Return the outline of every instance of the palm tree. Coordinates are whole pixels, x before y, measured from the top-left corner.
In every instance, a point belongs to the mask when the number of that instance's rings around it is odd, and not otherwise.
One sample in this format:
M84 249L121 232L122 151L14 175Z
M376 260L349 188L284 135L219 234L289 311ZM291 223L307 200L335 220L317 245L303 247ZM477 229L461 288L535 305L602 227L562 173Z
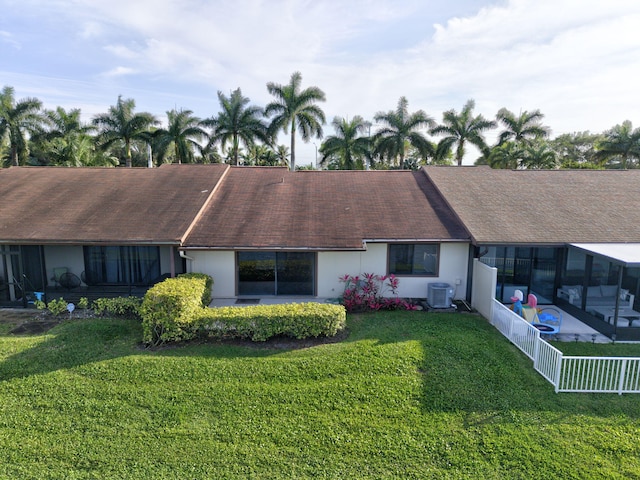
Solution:
M633 160L640 160L640 128L633 129L632 122L626 119L621 125L617 125L611 129L604 133L605 138L596 145L596 158L602 161L617 161L622 169L626 169Z
M93 139L89 134L95 130L95 126L82 123L80 109L72 109L68 111L58 106L55 110L45 110L42 117L43 127L31 138L35 143L41 145L45 156L48 157L49 163L68 166L83 166L94 165L96 161L102 165L107 158L103 155L96 155Z
M475 146L483 152L488 149L482 132L496 127L496 123L486 119L481 115L473 116L473 110L475 107L475 101L471 98L464 106L459 115L455 110L450 110L443 113L443 120L442 124L432 129L431 134L442 134L446 136L439 142L439 148L450 149L456 144L455 159L458 166L462 166L462 161L464 156L466 143L469 143Z
M407 100L404 96L399 99L396 111L378 112L374 117L374 121L385 125L376 132L373 139L375 146L374 153L393 160L398 159L400 168L404 168L406 149L407 142L416 149L423 158L433 154L433 145L419 129L431 127L436 123L422 109L409 114Z
M32 98L26 98L16 102L13 87L5 86L0 93L0 142L8 136L10 163L15 166L25 163L28 154L27 141L25 137L25 132L30 133L34 133L37 129L41 121L41 117L39 111L42 105L38 99Z
M275 150L267 145L261 144L255 144L250 147L246 153L242 155L244 165L265 166L275 166L279 165L280 161Z
M592 134L587 131L564 134L560 135L551 140L550 144L556 153L556 157L561 159L561 163L560 168L569 168L573 169L584 168L590 169L601 168L596 157L596 147L604 138L604 134Z
M557 160L556 153L546 141L540 140L525 146L524 155L521 164L524 168L531 169L553 169L557 167Z
M329 159L333 160L338 169L348 170L359 169L364 169L364 161L369 152L369 138L361 135L367 132L368 127L361 116L356 116L350 121L339 117L335 117L332 122L336 134L332 136L328 136L321 145L320 150L322 155L321 164L325 164Z
M268 144L272 142L267 126L262 120L263 110L259 107L249 105L250 99L243 96L240 87L231 93L230 97L225 96L221 91L217 93L221 109L217 117L210 118L202 122L203 125L213 128L210 137L209 146L218 142L223 150L228 142L232 143L229 153L230 164L238 165L241 144L248 148L255 144L256 139Z
M498 112L496 116L497 120L504 125L505 129L500 134L498 138L498 145L510 140L512 140L519 144L529 144L535 140L548 137L549 133L549 128L541 125L540 122L544 116L538 109L532 112L524 111L518 116L503 107Z
M194 116L191 110L173 110L167 111L168 125L166 129L159 129L154 132L155 141L154 143L156 150L158 161L161 163L172 148L174 157L178 164L185 163L192 163L194 160L194 151L202 148L198 141L208 137L207 132L202 128L200 119Z
M504 169L517 169L521 163L524 153L523 148L513 141L509 141L497 145L492 148L489 154L486 158L486 163L493 168ZM476 162L478 165L480 162Z
M326 122L324 112L316 103L325 100L325 93L317 87L313 86L301 90L302 75L298 72L293 72L289 84L283 86L272 82L267 83L267 91L277 99L265 107L265 115L269 117L273 116L269 128L270 132L274 137L281 129L286 135L290 130L291 142L290 169L295 171L295 141L296 129L299 128L302 139L307 143L314 134L319 140L323 134L322 127Z
M131 150L132 142L136 140L141 140L149 144L151 135L149 131L150 127L159 123L152 114L144 112L134 114L135 102L132 98L123 100L119 95L116 105L110 107L108 113L95 116L92 122L99 130L96 140L99 147L105 150L109 148L123 146L126 165L129 169L132 165L132 155Z
M289 161L290 155L288 147L285 145L278 145L275 149L274 151L278 160L278 164L284 166L289 166Z

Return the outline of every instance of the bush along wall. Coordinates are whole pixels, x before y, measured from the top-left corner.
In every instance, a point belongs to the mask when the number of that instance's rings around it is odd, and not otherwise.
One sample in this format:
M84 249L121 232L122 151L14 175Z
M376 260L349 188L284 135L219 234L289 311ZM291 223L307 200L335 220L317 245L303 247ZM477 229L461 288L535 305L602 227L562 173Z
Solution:
M193 324L200 310L204 308L207 295L205 291L208 283L205 275L194 276L194 275L166 279L147 290L140 309L143 327L143 342L155 345L169 341L189 340L195 337L197 329L195 329Z
M262 305L242 307L227 307L203 309L199 314L197 321L200 336L208 338L233 338L250 339L254 341L264 341L277 336L285 336L298 339L323 336L334 336L345 327L346 319L346 311L343 306L309 302L273 305Z
M140 308L143 326L143 341L151 345L195 339L226 338L250 339L254 341L263 341L276 336L286 336L299 339L322 336L333 336L346 325L346 311L343 306L317 303L301 303L239 307L210 308L206 306L210 300L211 284L206 275L189 275L166 280L152 287L147 293ZM209 291L209 298L203 291Z

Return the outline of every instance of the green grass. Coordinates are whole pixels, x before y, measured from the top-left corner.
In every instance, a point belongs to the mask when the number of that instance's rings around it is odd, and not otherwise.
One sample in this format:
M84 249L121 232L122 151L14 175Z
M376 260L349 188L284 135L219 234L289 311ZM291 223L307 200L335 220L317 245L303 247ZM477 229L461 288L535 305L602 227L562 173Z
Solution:
M469 315L390 312L348 317L349 338L340 343L287 351L216 344L186 346L153 351L140 349L141 328L136 322L117 320L78 320L64 323L45 335L18 337L0 334L0 478L74 479L329 478L343 479L508 478L640 478L640 398L632 395L559 394L533 370L531 362L480 317Z
M640 357L640 343L609 343L605 344L582 342L552 342L555 347L562 351L564 355L587 356L619 356Z

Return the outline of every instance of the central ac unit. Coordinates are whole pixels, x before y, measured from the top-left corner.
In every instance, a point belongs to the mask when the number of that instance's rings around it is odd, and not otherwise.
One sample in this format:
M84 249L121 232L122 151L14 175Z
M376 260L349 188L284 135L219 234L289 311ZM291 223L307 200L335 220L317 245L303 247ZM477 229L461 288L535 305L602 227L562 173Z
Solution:
M448 283L429 283L428 288L427 303L433 308L450 308L453 301L454 290Z

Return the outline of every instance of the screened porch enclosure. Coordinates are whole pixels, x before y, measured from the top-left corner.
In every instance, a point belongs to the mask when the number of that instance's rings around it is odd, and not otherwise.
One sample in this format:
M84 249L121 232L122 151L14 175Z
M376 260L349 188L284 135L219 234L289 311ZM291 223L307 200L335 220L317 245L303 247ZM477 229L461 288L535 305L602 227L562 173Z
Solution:
M480 254L480 261L497 269L497 285L496 298L503 303L510 303L515 290L521 290L525 297L530 293L535 294L541 304L552 304L554 297L554 288L560 248L554 247L489 246L482 246Z
M315 295L316 257L315 253L301 252L237 252L236 256L237 274L237 294L242 296L253 295L274 295L311 296Z
M623 340L640 340L640 244L572 244L560 247L511 246L481 246L478 253L481 262L497 269L497 284L495 298L505 304L510 304L515 290L522 290L526 302L527 294L535 294L539 304L553 304L557 305L584 323L612 339Z
M85 269L82 281L88 285L149 285L161 275L159 246L85 246L84 251L84 261Z
M24 306L35 299L33 291L43 292L46 284L43 253L41 246L25 245L0 245L0 306Z
M557 292L557 302L570 313L585 323L613 339L622 340L640 340L640 244L573 244L566 249Z

